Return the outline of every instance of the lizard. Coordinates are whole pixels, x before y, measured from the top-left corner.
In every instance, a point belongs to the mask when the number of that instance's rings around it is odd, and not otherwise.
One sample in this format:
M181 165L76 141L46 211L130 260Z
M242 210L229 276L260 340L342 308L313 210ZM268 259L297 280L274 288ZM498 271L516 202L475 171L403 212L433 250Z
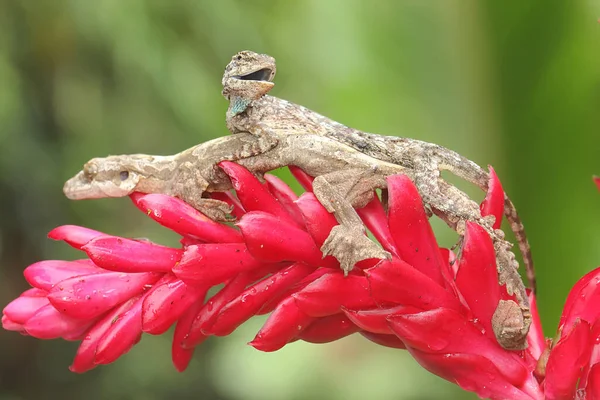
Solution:
M489 174L476 163L451 150L435 144L413 139L372 134L348 127L307 108L268 94L274 86L273 82L276 72L276 63L274 57L245 50L235 54L225 69L222 80L222 94L229 102L226 118L226 126L232 134L247 132L260 137L277 137L306 134L321 136L336 140L378 160L402 166L417 187L425 204L462 235L465 221L474 221L486 228L492 239L496 250L500 284L506 284L509 294L520 293L519 302L526 320L522 330L526 333L530 320L528 301L519 278L512 283L508 277L514 274L506 272L518 269L518 264L502 231L492 227L494 220L482 217L478 205L464 193L441 178L441 171L446 170L484 190L488 190ZM321 203L331 212L335 211L329 199L334 198L337 192L345 195L345 200L355 207L363 206L369 190L386 187L376 179L369 183L369 171L348 169L317 177L315 181L314 193ZM532 255L523 225L510 198L505 193L504 212L517 240L524 262L528 279L533 292L536 286ZM345 233L341 231L331 233L323 248L324 252L331 253L340 259L352 246L340 237ZM354 190L350 184L358 174L364 177L360 190ZM344 207L350 214L356 211L351 207ZM335 215L340 221L340 211Z
M265 172L285 166L296 165L315 178L312 188L328 196L318 199L333 211L339 223L332 231L333 236L342 240L340 246L347 251L346 255L336 255L346 273L358 259L390 257L390 255L367 237L361 220L346 198L351 197L358 206L364 205L373 198L373 187L384 187L387 176L400 173L410 174L410 169L401 165L376 159L352 147L322 135L300 134L286 134L278 137L258 136L245 132L219 138L198 145L171 156L155 156L139 154L95 158L87 162L81 171L65 183L63 190L67 197L74 200L109 197L124 197L134 192L167 194L181 199L213 219L224 220L229 209L227 204L214 199L206 198L207 193L227 190L232 187L230 180L218 166L219 161L230 160L239 163L259 177ZM516 269L512 268L502 271L501 276L514 290L517 301L503 301L498 305L492 322L498 342L507 349L522 349L527 345L525 340L531 319L528 309L526 293ZM326 241L322 248L324 255L331 251ZM352 177L347 176L346 171L355 171Z

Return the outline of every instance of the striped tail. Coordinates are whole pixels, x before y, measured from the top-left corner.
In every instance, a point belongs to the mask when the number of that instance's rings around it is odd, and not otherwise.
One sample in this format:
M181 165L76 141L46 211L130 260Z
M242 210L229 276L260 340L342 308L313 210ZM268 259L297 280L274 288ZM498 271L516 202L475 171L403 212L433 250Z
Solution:
M525 231L524 226L518 214L514 205L507 195L505 193L505 202L504 213L516 238L523 259L527 277L530 287L535 295L536 290L536 281L532 255L531 250Z

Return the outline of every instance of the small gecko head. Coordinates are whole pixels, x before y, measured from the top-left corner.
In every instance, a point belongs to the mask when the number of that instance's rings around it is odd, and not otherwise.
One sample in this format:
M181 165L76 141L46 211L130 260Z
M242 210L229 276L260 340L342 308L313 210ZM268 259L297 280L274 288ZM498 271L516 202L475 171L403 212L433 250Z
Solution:
M149 156L141 155L128 155L126 156L111 156L104 158L95 158L87 162L79 173L67 181L63 187L63 191L67 198L74 200L99 198L114 197L123 197L128 195L135 191L140 181L146 177L141 168L143 165L148 164Z
M276 66L274 58L265 54L260 54L249 51L241 51L232 57L231 61L227 66L224 73L222 81L223 89L222 93L225 98L231 101L234 98L250 101L256 100L262 97L272 89L274 85L273 81L276 71Z

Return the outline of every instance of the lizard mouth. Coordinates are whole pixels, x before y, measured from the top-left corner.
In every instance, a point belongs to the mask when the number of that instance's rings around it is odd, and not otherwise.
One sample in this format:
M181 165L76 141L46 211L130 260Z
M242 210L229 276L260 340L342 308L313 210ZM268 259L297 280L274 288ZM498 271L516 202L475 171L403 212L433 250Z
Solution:
M272 74L272 70L268 68L264 68L254 72L244 75L237 76L236 78L241 80L258 81L263 81L270 82L271 80Z

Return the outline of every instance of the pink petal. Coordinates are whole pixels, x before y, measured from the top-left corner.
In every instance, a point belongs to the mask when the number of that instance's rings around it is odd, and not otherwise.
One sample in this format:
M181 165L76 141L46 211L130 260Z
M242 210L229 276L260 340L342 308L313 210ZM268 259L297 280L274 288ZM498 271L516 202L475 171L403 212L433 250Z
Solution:
M145 242L128 239L112 236L102 236L91 240L82 248L95 263L102 268L114 271L127 272L168 272L180 259L182 254L181 250Z
M2 328L6 330L11 331L21 332L26 335L23 325L12 320L7 316L6 315L2 315L1 324L2 322Z
M296 283L314 271L315 268L302 263L296 263L268 277L249 287L223 307L214 323L209 329L209 333L219 336L224 336L230 334L239 326L257 313L265 303L271 299L276 298L288 288Z
M62 313L74 318L85 319L95 318L128 299L142 293L146 288L154 284L161 276L155 273L135 273L107 272L100 274L95 274L67 279L54 286L48 296L50 303Z
M267 320L250 345L261 351L269 352L278 350L288 343L294 340L300 332L307 328L315 319L305 314L297 307L294 299L288 298L280 303Z
M78 349L72 365L69 367L70 371L77 373L82 373L94 368L96 366L94 359L98 342L112 326L115 321L123 314L132 308L140 298L140 296L130 299L101 318L89 331L83 339Z
M537 301L535 296L532 291L528 291L528 296L530 305L530 309L532 317L532 323L530 327L530 330L527 336L528 346L527 350L535 360L539 359L546 347L545 337L543 332L540 317L537 308Z
M49 260L45 260L33 264L25 268L24 275L28 283L37 288L47 290L51 290L53 286L59 282L68 278L85 275L100 273L105 271L88 263L77 261Z
M383 334L363 331L359 333L369 340L379 345L392 348L401 349L406 349L406 347L402 341L396 336L391 334Z
M342 307L350 309L359 309L376 307L376 305L371 295L368 281L364 276L350 275L345 278L341 270L326 274L292 295L296 301L298 308L311 317L323 317L340 313Z
M302 216L298 207L295 203L298 197L290 187L282 180L275 175L265 174L264 178L266 182L266 186L269 191L285 209L290 215L298 226L304 226L304 222Z
M585 386L585 391L586 399L600 399L600 364L596 364L592 366L592 367L588 376L588 382L586 388ZM600 182L599 187L600 189Z
M532 400L531 396L516 387L509 381L505 379L497 367L487 359L477 354L433 354L408 348L419 364L429 371L445 379L458 385L465 390L475 392L482 398L521 400ZM539 395L532 398L541 398Z
M54 339L70 333L74 331L78 331L89 324L89 320L83 320L70 317L57 311L52 305L48 304L37 311L23 326L28 334L39 339Z
M3 310L3 314L13 322L19 324L24 324L43 307L49 304L47 297L30 297L22 295L9 303Z
M600 177L596 176L594 176L593 179L599 190L600 190Z
M241 273L230 281L216 294L206 301L196 314L189 329L187 336L183 338L182 347L190 349L202 343L210 334L208 332L216 320L218 315L222 308L234 298L239 295L252 280L253 277L246 273Z
M294 177L307 192L312 192L312 183L314 179L314 178L307 174L302 170L298 167L294 166L288 166L288 168Z
M600 342L600 320L596 320L591 328L589 343L590 341L591 351L589 360L584 367L579 382L578 387L584 387L588 379L591 367L596 364L600 362L600 346L598 345Z
M261 211L272 215L292 225L296 225L294 218L287 212L283 206L253 174L243 167L235 163L227 161L223 161L218 164L230 178L233 186L241 203L246 211Z
M135 193L130 196L136 206L158 223L178 233L183 236L190 236L207 242L222 243L241 243L243 240L240 232L229 226L214 221L204 215L186 203L179 199L161 194L147 194Z
M392 261L384 260L376 266L364 271L370 284L372 296L377 302L385 304L411 306L425 310L439 307L443 307L458 310L462 309L461 305L453 295L426 275L400 259L394 257Z
M444 263L433 232L427 218L419 192L411 180L406 175L394 175L387 178L389 195L389 226L401 259L428 276L435 282L443 286L444 280L441 271Z
M398 256L398 250L397 250L389 228L387 216L382 204L377 195L375 195L372 201L362 208L356 210L364 223L384 249L390 252L394 255Z
M97 364L108 364L114 362L121 356L127 353L141 338L142 332L141 328L142 324L142 298L135 297L136 301L132 304L130 308L117 316L99 340L98 339L94 361Z
M35 288L36 287L25 290L21 295L21 296L26 297L46 297L48 293L48 291L43 289Z
M502 375L514 385L521 385L526 379L528 371L523 362L517 355L501 348L496 341L486 337L466 318L455 311L442 308L415 314L411 314L390 316L390 327L406 345L424 352L440 354L449 354L456 353L477 354L490 360L497 366Z
M581 376L583 367L589 362L591 352L590 335L590 325L587 321L581 320L575 322L571 329L565 334L563 334L550 353L546 367L546 377L544 382L546 399L570 399L574 396L578 380Z
M308 192L301 195L296 203L300 210L304 218L306 229L315 242L319 247L322 246L329 235L332 228L338 224L336 218L325 209L317 199L313 193Z
M322 254L315 244L309 234L293 225L283 221L272 215L262 212L249 212L240 220L238 224L244 236L248 248L253 256L261 260L270 262L291 261L301 261L313 265L320 265L322 262Z
M172 345L172 361L175 367L178 372L183 372L187 367L192 358L195 348L186 348L185 343L193 323L199 311L204 305L204 298L199 298L181 317L177 323L175 328Z
M175 275L187 283L194 285L198 285L211 286L222 283L234 276L242 272L249 271L262 267L264 263L254 258L244 243L231 243L217 244L212 243L208 244L194 245L185 248L180 261L172 270Z
M580 279L572 288L568 296L560 319L559 326L563 336L568 333L574 323L578 319L584 320L590 323L594 323L600 316L600 268L597 268L590 272Z
M388 317L395 315L416 313L422 311L414 307L409 307L400 305L392 308L378 308L367 310L363 310L355 311L344 308L342 310L351 321L363 330L374 333L389 335L393 334L388 321Z
M239 200L235 195L228 191L229 192L214 192L210 194L211 198L222 201L228 204L232 207L231 215L235 217L236 219L240 219L246 212Z
M284 299L290 296L294 293L298 291L327 273L332 271L328 268L318 268L296 283L290 284L287 289L286 289L277 295L269 298L262 308L258 311L257 315L262 315L267 314L273 311L279 303Z
M53 229L48 234L48 238L55 240L63 240L74 248L79 249L95 237L106 235L104 233L87 228L73 225L64 225Z
M318 319L311 324L297 336L300 339L312 343L326 343L335 341L360 331L360 329L354 324L343 314L338 314Z
M440 253L442 254L442 258L444 262L446 270L449 271L448 273L451 278L454 279L458 271L458 265L457 261L456 256L453 252L446 248L440 248Z
M495 221L493 227L495 229L500 229L501 224L504 213L505 196L503 188L493 168L489 165L489 177L488 190L484 200L480 206L481 214L482 216L495 215Z
M67 341L79 341L83 340L86 336L91 327L97 323L97 318L92 320L88 320L88 324L85 324L76 329L72 331L68 332L61 336L61 338Z
M208 300L198 312L193 321L188 333L184 339L182 345L185 348L192 348L204 341L212 333L208 333L224 306L240 295L247 285L255 281L259 278L272 273L272 267L270 265L254 271L239 274L228 282L222 289Z
M164 333L188 308L200 298L205 296L209 287L198 287L187 285L183 282L175 277L167 278L163 281L156 284L147 294L144 298L142 309L142 331L156 335Z
M490 237L482 227L472 222L467 222L461 257L456 280L456 284L473 315L484 326L486 335L491 339L496 340L492 327L492 317L501 298L497 272L495 251Z

